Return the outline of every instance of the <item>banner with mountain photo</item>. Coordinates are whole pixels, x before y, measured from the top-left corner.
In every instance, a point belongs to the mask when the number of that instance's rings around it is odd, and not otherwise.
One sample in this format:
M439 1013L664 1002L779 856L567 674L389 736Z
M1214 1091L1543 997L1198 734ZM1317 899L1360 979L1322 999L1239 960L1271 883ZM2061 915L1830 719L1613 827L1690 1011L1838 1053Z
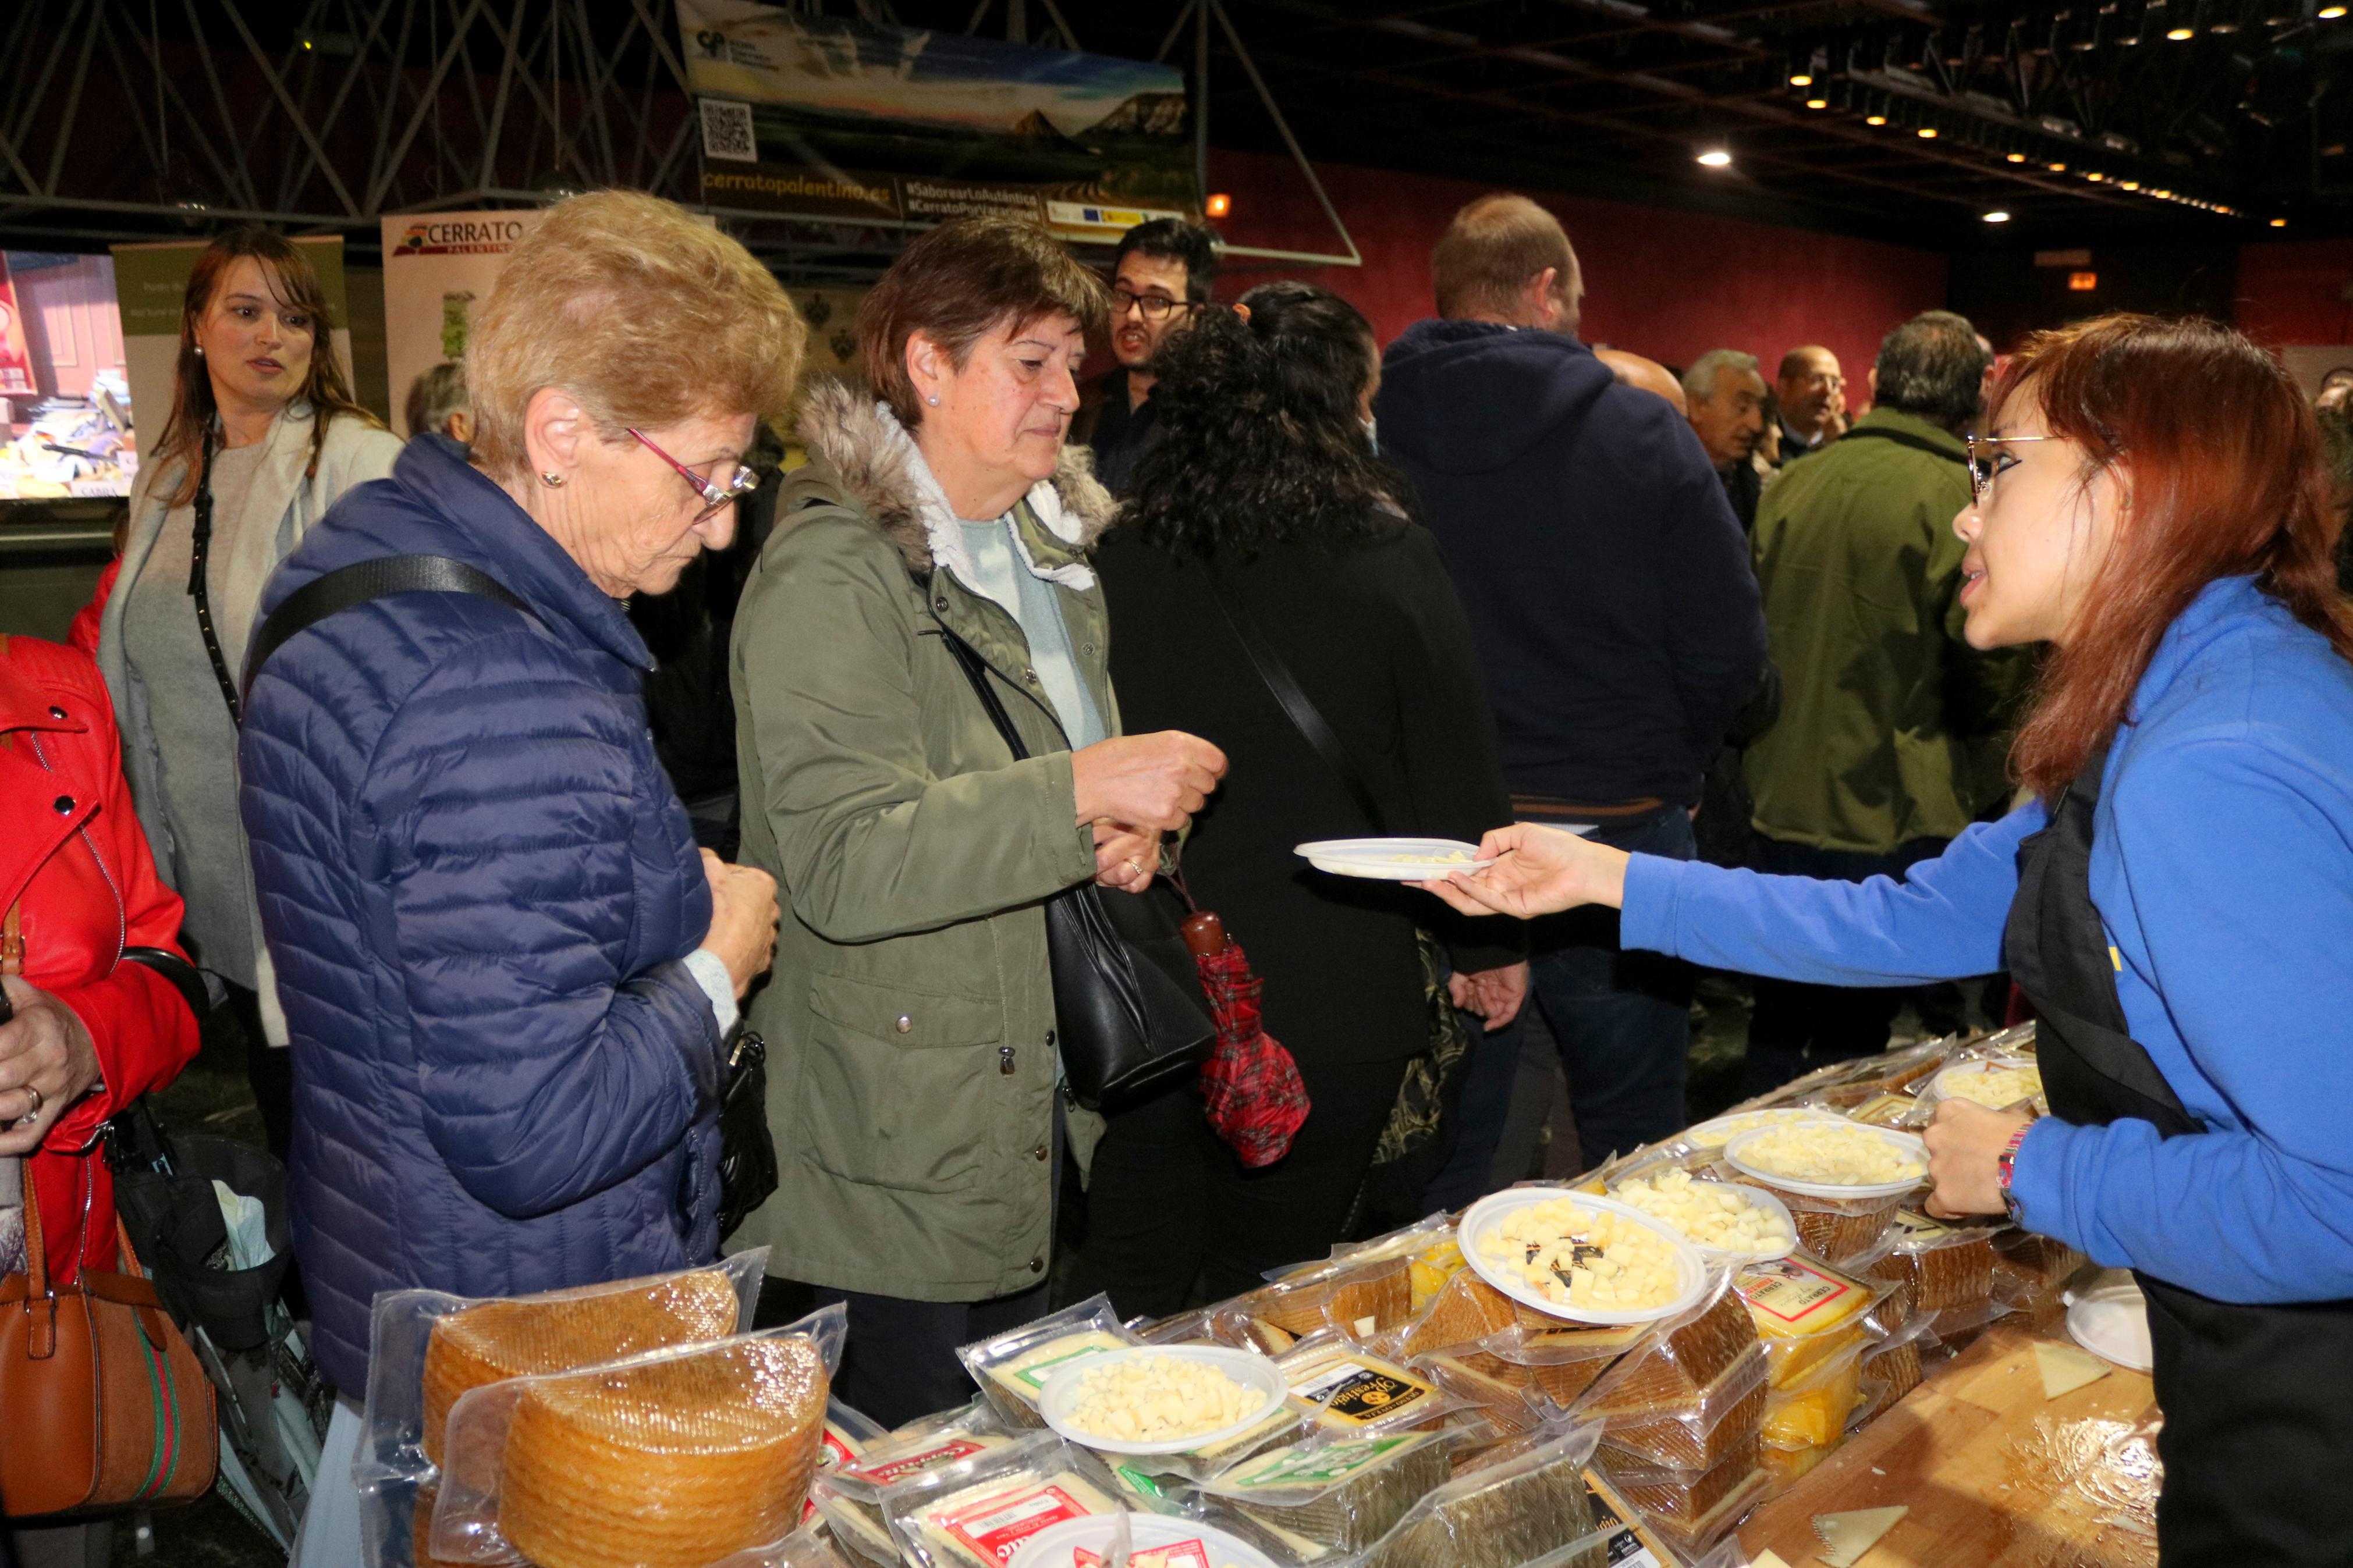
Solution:
M1150 216L1199 214L1200 203L1187 137L1184 76L1176 68L940 31L792 12L752 0L675 0L689 83L701 103L706 205L838 219L864 216L919 223L984 212L1034 218L1073 238L1108 238Z

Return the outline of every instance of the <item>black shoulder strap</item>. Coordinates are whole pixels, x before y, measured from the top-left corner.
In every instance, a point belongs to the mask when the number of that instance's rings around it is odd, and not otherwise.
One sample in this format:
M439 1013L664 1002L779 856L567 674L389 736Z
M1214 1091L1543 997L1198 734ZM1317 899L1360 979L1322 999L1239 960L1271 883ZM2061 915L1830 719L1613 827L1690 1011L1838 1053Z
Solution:
M1966 467L1968 459L1964 454L1955 452L1927 438L1910 432L1882 426L1859 426L1848 431L1841 439L1873 438L1887 440Z
M1215 563L1203 562L1215 600L1261 679L1297 731L1348 793L1356 806L1377 833L1387 834L1386 816L1347 750L1239 602Z
M255 635L247 658L244 685L247 691L273 652L301 631L343 610L377 598L411 592L467 593L496 600L536 620L527 604L488 574L452 558L429 555L403 555L371 559L328 573L295 591L269 616Z
M988 667L978 652L958 635L943 626L941 635L988 716L1018 762L1028 758L1028 752L991 680Z

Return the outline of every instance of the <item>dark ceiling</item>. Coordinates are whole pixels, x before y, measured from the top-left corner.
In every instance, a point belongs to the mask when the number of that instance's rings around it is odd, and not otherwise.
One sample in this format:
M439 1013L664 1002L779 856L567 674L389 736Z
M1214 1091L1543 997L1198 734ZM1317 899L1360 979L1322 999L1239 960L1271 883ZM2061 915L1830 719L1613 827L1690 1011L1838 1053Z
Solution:
M2353 174L2344 145L2353 131L2343 83L2353 24L2331 0L2094 0L2021 6L1894 0L1460 0L1448 4L1341 5L1312 0L1224 0L1223 7L1312 158L1666 201L1892 237L1951 243L1992 237L1983 214L2008 212L2000 237L2232 243L2258 235L2353 232ZM1152 58L1170 35L1177 0L1060 0L1061 14L1087 50ZM1274 129L1220 32L1211 58L1211 121L1217 143L1281 149ZM902 24L965 28L975 0L903 0L890 8ZM989 32L1007 26L1006 0L996 0L979 25ZM1033 37L1049 24L1039 0L1021 8ZM1189 67L1194 42L1187 24L1169 58ZM1710 149L1731 153L1729 167L1704 168L1694 160Z

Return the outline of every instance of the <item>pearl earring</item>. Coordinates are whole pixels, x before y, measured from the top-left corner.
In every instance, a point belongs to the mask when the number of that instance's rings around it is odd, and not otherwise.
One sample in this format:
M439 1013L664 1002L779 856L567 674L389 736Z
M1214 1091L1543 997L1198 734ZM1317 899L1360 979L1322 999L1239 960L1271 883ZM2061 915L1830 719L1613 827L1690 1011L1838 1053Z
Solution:
M934 406L938 405L940 399L937 395L930 395L926 398L927 405Z
M205 352L201 345L194 345L194 353L198 357L203 357Z
M552 471L545 471L539 475L542 483L548 488L561 488L566 481L566 477L563 474Z

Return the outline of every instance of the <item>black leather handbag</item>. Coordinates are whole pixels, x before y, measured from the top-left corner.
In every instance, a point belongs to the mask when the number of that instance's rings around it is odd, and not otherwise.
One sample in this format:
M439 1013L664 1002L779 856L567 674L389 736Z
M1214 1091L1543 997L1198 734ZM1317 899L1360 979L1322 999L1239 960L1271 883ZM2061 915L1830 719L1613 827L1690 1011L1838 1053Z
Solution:
M1215 1041L1215 1029L1190 952L1183 940L1172 895L1157 881L1144 895L1108 892L1088 881L1055 896L1045 906L1059 1046L1065 1081L1074 1102L1090 1110L1140 1100L1196 1073ZM949 649L1017 762L1029 754L991 683L987 664L968 643L942 628Z
M726 1238L775 1192L779 1184L778 1159L767 1115L766 1045L764 1037L745 1026L738 1031L725 1067L720 1110L721 1152L720 1159L721 1195L718 1211L719 1237Z

